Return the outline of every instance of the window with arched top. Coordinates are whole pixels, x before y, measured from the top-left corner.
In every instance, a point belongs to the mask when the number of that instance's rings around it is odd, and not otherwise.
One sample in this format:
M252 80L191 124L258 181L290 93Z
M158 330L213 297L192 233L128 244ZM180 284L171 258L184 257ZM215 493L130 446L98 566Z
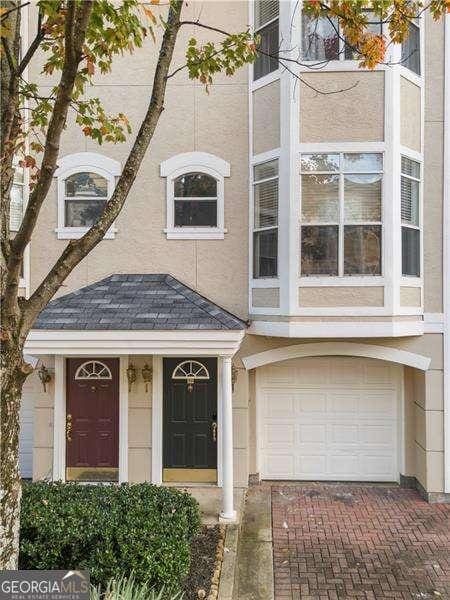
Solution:
M58 179L58 227L56 231L59 239L75 239L81 237L98 220L114 190L115 184L115 178L119 175L121 170L119 162L99 154L87 152L82 152L66 156L59 160L59 165L55 174ZM105 239L113 239L116 230L113 225L105 234Z
M75 374L75 380L112 380L112 374L108 366L100 361L88 361L79 366Z
M223 239L225 233L224 222L224 178L230 176L230 166L226 161L208 153L198 152L191 152L177 155L161 163L161 176L167 177L167 226L165 230L168 239Z
M172 375L172 379L177 380L181 379L186 380L192 379L194 380L199 379L206 380L210 379L209 371L201 362L197 361L190 360L188 361L184 361L178 364L175 368Z

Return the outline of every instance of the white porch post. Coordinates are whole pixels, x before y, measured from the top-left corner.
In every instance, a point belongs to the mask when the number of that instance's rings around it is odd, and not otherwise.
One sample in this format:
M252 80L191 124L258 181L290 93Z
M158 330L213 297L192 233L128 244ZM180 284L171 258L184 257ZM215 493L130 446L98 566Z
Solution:
M222 454L223 460L222 464L223 484L222 510L220 514L220 520L226 522L233 522L236 518L236 514L233 503L233 424L232 405L232 360L230 356L221 357L222 403Z

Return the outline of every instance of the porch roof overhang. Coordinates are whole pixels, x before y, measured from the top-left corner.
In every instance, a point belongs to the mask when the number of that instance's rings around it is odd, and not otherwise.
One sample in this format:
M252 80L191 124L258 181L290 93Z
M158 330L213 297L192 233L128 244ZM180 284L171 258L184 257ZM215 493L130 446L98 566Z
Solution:
M95 355L108 356L130 355L199 356L233 356L239 348L245 334L244 330L225 331L221 330L175 331L129 331L43 330L31 330L25 345L25 353L33 355L48 355L81 356Z
M35 355L122 355L139 354L232 356L238 349L248 326L245 322L171 276L167 274L116 274L54 300L42 311L28 337L25 346L25 353Z

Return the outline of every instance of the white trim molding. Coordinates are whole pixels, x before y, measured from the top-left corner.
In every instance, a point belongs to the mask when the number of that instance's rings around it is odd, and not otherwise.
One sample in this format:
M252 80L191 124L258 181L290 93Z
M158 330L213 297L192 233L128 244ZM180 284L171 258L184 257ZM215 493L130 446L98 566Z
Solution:
M244 366L247 370L255 368L276 362L297 358L301 358L319 356L354 356L370 358L401 364L425 371L429 368L431 362L431 358L425 356L394 348L376 345L348 342L320 342L314 343L298 344L277 348L247 356L242 359Z
M55 230L58 239L78 239L84 235L89 229L89 227L70 227L65 225L65 179L71 175L82 172L91 172L99 175L106 179L107 183L107 200L111 197L115 187L115 178L121 174L121 163L115 160L100 154L89 152L81 152L63 156L58 162L58 166L54 175L57 179L57 192L58 214L57 221L58 225ZM117 230L113 224L105 234L103 239L114 239Z
M224 177L230 177L230 164L217 156L203 152L189 152L176 155L162 162L160 166L160 177L166 177L166 198L167 206L166 215L167 219L164 231L168 239L223 239L226 232L224 220L224 198L225 194L224 187ZM175 227L174 218L174 179L190 172L199 172L213 177L217 182L217 227Z
M97 331L75 330L31 330L25 344L25 353L35 355L49 354L59 356L108 356L145 354L171 356L177 355L196 356L233 356L238 349L245 334L245 330L225 330L161 331L150 330L146 331Z
M341 321L312 321L308 322L257 320L253 320L248 332L249 334L276 337L305 338L334 338L338 337L357 338L402 337L423 335L425 331L424 321L418 320L394 321ZM259 309L270 316L270 308ZM341 316L346 313L341 308ZM255 315L257 309L253 309Z

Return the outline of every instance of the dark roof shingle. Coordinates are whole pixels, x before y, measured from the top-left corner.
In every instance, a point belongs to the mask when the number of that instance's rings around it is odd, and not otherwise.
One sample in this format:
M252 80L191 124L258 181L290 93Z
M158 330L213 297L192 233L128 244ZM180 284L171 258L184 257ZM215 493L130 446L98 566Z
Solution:
M246 328L246 323L207 299L168 274L117 274L53 300L40 314L33 329L106 330L194 330L198 329L221 330L238 330Z

